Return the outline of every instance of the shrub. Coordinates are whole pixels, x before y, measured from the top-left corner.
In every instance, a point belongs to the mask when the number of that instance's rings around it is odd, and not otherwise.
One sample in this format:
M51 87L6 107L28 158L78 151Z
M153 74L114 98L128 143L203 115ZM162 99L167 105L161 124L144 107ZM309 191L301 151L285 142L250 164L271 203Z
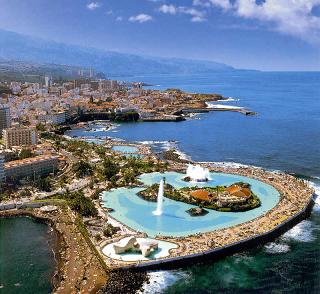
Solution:
M96 241L98 242L102 240L102 238L100 234L96 234L95 237Z
M80 161L74 164L72 168L72 169L79 178L80 178L91 175L93 174L93 170L90 164L84 161L85 160L80 160Z
M46 178L40 178L35 184L35 185L38 189L42 191L49 192L52 190L52 183L50 178L48 177L44 177Z
M75 192L69 193L71 192L67 192L58 196L59 199L63 199L67 201L71 209L75 211L81 215L81 216L90 217L94 217L98 215L98 212L92 200L84 196L83 192Z

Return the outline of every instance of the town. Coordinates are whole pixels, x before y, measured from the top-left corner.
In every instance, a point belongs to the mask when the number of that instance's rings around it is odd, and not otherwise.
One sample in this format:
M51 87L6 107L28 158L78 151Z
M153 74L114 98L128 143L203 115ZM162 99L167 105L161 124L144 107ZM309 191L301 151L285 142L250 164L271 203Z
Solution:
M28 177L34 180L38 177L47 175L56 172L64 166L65 159L62 155L55 152L55 148L46 141L39 139L39 132L62 132L67 129L73 124L82 121L102 120L119 121L181 121L194 112L206 112L213 109L206 109L206 101L222 101L226 98L218 94L197 94L187 93L177 89L170 89L163 91L158 90L144 89L142 82L132 83L114 80L98 79L94 77L95 73L91 68L86 75L83 70L79 70L78 79L67 81L54 81L51 75L42 76L43 83L17 82L1 82L0 87L0 129L2 147L0 165L0 182L12 182ZM240 109L232 109L237 112Z

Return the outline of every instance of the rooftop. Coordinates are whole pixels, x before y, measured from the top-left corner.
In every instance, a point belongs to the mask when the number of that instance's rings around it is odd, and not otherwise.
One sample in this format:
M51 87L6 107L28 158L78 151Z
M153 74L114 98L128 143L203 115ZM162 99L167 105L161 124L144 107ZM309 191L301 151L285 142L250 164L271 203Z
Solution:
M10 168L19 166L24 165L26 165L42 161L49 160L58 159L58 156L57 156L50 154L43 154L45 155L41 155L34 157L28 158L20 160L11 161L4 164L5 168Z

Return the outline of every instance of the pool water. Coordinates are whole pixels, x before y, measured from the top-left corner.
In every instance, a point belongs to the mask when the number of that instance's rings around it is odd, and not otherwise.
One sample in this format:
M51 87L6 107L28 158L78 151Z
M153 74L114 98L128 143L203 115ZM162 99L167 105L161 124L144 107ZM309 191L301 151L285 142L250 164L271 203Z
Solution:
M176 248L179 246L177 244L161 240L156 240L148 238L137 238L137 241L156 241L158 244L158 248L147 257L144 257L141 253L137 252L133 252L131 251L120 254L116 254L113 248L114 243L109 244L104 247L102 251L105 255L114 259L116 259L126 261L139 261L155 259L166 257L170 255L169 251L172 249Z
M197 217L191 216L185 211L195 206L181 202L165 198L163 205L163 214L160 216L156 216L152 213L156 208L157 203L144 200L136 194L145 188L120 188L105 192L102 197L104 207L114 208L114 211L109 214L119 221L138 231L144 232L153 237L158 235L167 236L185 236L201 232L206 232L229 227L249 221L262 215L277 205L280 199L280 194L275 188L267 184L257 180L237 175L218 173L210 173L212 180L206 183L192 183L181 180L185 175L175 172L167 172L162 174L158 173L145 174L140 176L140 180L147 186L158 183L162 177L165 177L167 183L172 185L176 188L180 188L188 186L227 186L240 181L251 184L251 190L261 199L261 206L252 210L244 212L222 212L211 210L205 216Z
M112 147L112 150L124 153L136 153L138 152L138 148L133 146L117 145Z

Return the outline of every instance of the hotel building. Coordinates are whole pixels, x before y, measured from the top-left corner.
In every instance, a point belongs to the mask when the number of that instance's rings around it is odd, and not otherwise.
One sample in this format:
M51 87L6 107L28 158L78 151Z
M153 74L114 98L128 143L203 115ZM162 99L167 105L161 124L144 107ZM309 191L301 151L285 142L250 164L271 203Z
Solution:
M7 149L11 148L13 146L25 146L36 145L38 142L38 136L37 131L33 128L24 128L15 127L11 128L5 129L2 131L3 141L4 139L4 144Z
M10 127L11 125L10 108L8 107L3 106L1 107L0 108L0 135L2 135L2 130Z
M24 178L29 178L34 180L42 176L45 176L49 174L57 171L58 167L58 157L50 154L45 154L39 156L4 163L4 167L6 178L13 180L18 180Z

